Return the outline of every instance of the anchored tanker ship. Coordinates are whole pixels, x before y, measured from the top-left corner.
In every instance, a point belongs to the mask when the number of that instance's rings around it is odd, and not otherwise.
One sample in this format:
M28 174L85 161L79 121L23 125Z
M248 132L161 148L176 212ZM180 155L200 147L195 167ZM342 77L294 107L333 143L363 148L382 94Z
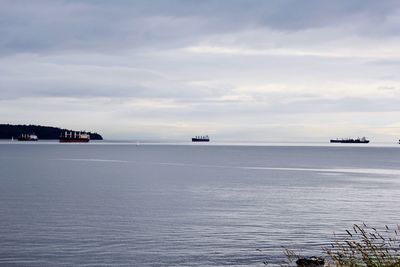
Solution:
M332 139L331 138L330 143L367 143L371 142L364 137L360 138L352 139L354 138L338 139Z
M71 132L66 131L65 132L61 134L59 138L59 142L64 143L85 143L90 141L90 135L86 133L82 132L78 132L70 131Z
M210 140L208 136L208 135L204 136L197 136L192 138L192 142L209 142Z
M17 140L20 141L38 141L38 139L37 134L36 136L33 132L33 134L21 134L18 138Z

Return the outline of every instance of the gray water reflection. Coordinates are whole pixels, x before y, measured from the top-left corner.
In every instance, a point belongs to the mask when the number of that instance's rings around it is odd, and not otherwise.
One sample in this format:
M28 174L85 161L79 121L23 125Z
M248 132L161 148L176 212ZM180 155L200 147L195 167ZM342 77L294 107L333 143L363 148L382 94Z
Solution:
M261 266L266 257L271 262L277 262L282 256L282 247L299 248L305 254L319 253L320 247L331 240L333 231L341 231L355 223L364 221L373 225L396 224L400 217L395 211L400 203L399 168L400 149L388 147L338 147L276 146L266 147L236 146L106 145L22 145L0 144L0 264L10 266L47 266L68 265L91 266L107 265L126 266Z

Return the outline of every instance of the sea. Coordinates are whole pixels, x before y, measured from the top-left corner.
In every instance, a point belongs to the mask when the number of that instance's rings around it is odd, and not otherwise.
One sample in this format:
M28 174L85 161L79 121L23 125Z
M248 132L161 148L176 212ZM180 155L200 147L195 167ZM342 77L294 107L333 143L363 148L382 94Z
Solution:
M355 224L365 224L377 227L396 227L400 220L400 145L344 144L274 144L212 143L208 144L172 143L98 142L84 144L60 144L56 142L20 142L2 141L0 145L0 266L255 266L276 265L285 260L284 249L290 249L303 256L323 255L322 247L329 246L333 239Z

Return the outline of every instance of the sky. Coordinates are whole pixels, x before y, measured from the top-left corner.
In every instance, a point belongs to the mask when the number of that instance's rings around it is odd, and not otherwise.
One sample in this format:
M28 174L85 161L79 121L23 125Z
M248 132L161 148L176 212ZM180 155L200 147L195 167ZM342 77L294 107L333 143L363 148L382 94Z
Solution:
M331 138L366 136L374 141L396 142L400 137L400 0L278 0L202 0L148 0L44 1L0 0L0 123L23 124L36 124L99 132L107 139L156 140L189 140L192 136L208 134L214 141L325 141Z

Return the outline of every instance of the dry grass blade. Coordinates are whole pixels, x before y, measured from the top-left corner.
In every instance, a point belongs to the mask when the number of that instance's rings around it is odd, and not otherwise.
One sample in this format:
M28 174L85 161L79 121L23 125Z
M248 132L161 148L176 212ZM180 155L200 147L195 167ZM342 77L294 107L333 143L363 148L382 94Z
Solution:
M398 248L400 247L400 243L398 240L398 235L399 225L396 230L391 230L386 224L384 229L380 232L377 228L369 227L364 223L361 225L354 224L353 228L354 234L347 230L346 229L347 239L341 238L337 238L335 242L329 247L324 249L324 251L332 261L332 265L337 266L347 266L356 267L360 266L373 267L400 267L400 254Z

